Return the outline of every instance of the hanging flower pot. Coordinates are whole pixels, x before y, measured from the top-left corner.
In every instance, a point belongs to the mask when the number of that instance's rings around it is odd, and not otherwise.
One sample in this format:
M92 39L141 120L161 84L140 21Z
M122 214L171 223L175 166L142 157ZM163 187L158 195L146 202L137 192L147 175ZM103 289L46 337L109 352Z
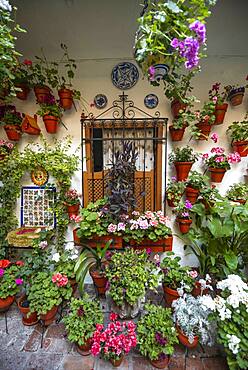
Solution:
M178 218L177 216L176 220L179 226L180 232L183 234L185 234L189 232L190 226L192 224L192 220L190 219Z
M37 314L38 313L34 312L30 314L29 315L30 311L29 306L25 295L24 295L20 297L18 301L17 300L18 307L22 315L22 321L24 325L28 326L32 326L36 324L37 324L38 320Z
M91 352L90 352L92 344L92 339L90 338L88 339L87 339L85 343L83 344L85 345L81 345L77 344L77 352L83 356L87 356L90 355Z
M69 217L73 216L71 215L75 215L77 216L79 212L80 204L79 202L78 204L68 205L70 204L65 204L67 208L67 212Z
M48 96L49 98L50 92L51 92L49 87L47 86L38 86L38 85L34 87L34 92L36 97L37 103L44 103Z
M172 126L169 126L169 130L171 137L171 138L173 142L180 141L182 140L185 130L185 126L184 128L176 129Z
M173 301L181 297L179 295L177 291L177 290L172 289L167 286L163 285L164 294L165 300L169 307L171 307Z
M14 141L19 141L21 137L21 129L19 125L4 125L4 128L6 133L9 140Z
M188 348L194 348L198 345L199 339L199 337L198 336L194 336L193 342L191 343L188 338L181 330L178 326L176 326L178 333L178 338L181 344L182 344Z
M51 309L45 314L40 315L40 319L43 321L45 326L49 326L51 324L55 321L57 312L58 310L58 306L55 306Z
M248 141L236 141L232 143L232 144L234 151L239 153L241 157L246 157L248 154Z
M6 312L12 304L14 301L15 297L13 296L9 296L6 298L0 298L0 312Z
M73 102L73 91L69 89L65 88L59 90L58 93L60 100L60 104L62 108L66 110L71 109Z
M195 204L195 202L196 202L200 192L199 191L198 189L193 188L189 186L187 186L186 189L186 199L187 199L192 203L190 204Z
M187 104L180 102L182 101L177 100L173 100L171 104L171 111L174 118L177 118L180 112L181 111L185 112L186 108L187 108Z
M30 89L28 85L22 84L16 84L15 86L19 89L21 89L21 91L16 91L16 97L21 100L27 100L28 95L30 91Z
M200 136L196 138L198 139L196 140L208 140L209 135L212 127L210 123L208 123L209 119L208 118L200 122L196 125L198 129L200 132Z
M176 169L177 177L177 181L183 181L187 179L189 172L194 162L174 162L174 164Z
M161 356L161 359L153 360L150 359L150 363L151 363L153 367L160 369L165 369L168 365L170 361L170 356L168 355L163 354L163 356Z
M220 183L222 180L226 172L226 169L222 168L214 168L212 167L208 169L210 173L212 183L213 182Z
M220 105L217 104L215 107L215 118L216 116L215 120L214 125L218 125L223 123L224 119L228 106L228 105L229 104L225 103Z
M53 134L57 133L58 126L59 120L59 118L51 115L45 115L44 114L43 119L46 129L46 131L51 134Z
M118 359L114 359L110 358L110 363L111 361L112 366L117 367L119 367L123 361L124 356L122 354L121 357Z
M92 279L97 290L100 296L101 295L105 295L107 283L107 279L105 273L97 271L92 268L89 272Z
M245 88L243 87L239 87L241 88L236 88L231 90L228 96L229 99L232 105L235 106L242 104L243 98L245 92Z

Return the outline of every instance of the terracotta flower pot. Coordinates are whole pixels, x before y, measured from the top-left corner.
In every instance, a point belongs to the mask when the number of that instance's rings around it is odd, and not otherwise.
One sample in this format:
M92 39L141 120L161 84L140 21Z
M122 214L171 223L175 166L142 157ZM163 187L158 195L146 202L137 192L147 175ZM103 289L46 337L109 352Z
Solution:
M241 88L232 89L229 94L229 99L232 105L235 106L242 104L244 94L245 90L245 88L243 87L239 87Z
M120 236L110 236L112 235L100 236L96 235L89 239L88 238L87 243L91 248L95 248L98 246L102 248L104 248L107 242L111 240L113 241L111 244L110 248L113 249L121 249L123 244L123 238Z
M209 119L207 119L200 122L196 125L198 128L201 134L200 135L197 139L198 140L208 140L209 135L211 130L212 125L208 123Z
M189 172L194 162L174 162L174 163L176 170L177 177L177 181L183 181L187 179Z
M180 141L182 140L185 130L185 127L180 129L176 129L172 126L169 126L169 130L171 137L171 138L173 142Z
M57 133L58 126L59 120L59 118L51 115L45 115L44 114L43 119L45 126L47 132L51 134L53 134Z
M71 109L73 102L73 91L69 89L64 88L59 90L58 93L60 100L60 104L62 108L66 110Z
M0 312L4 312L7 311L14 301L15 297L16 296L9 296L6 298L0 298Z
M163 285L164 294L165 300L169 307L171 307L173 301L179 298L180 297L177 291L177 290L172 289L167 286Z
M213 182L220 183L222 180L226 172L226 169L220 168L210 168L208 169L210 173L212 183Z
M196 280L195 285L191 293L194 297L200 296L201 295L205 295L209 294L209 289L207 288L208 289L203 289L203 292L201 289L201 284L197 281Z
M215 107L215 120L214 125L218 125L223 123L228 106L228 105L229 104L225 103L220 105L217 104Z
M73 291L73 295L76 291L77 289L77 283L76 279L69 279L69 283Z
M27 326L31 326L37 324L38 320L37 314L36 312L32 313L29 316L28 314L30 311L29 307L23 307L22 304L26 299L25 295L24 295L20 297L17 302L18 306L19 309L22 315L22 320L23 324Z
M169 237L165 238L159 240L155 242L151 241L152 240L146 239L142 240L142 242L138 244L135 240L130 240L128 244L134 248L135 249L145 249L149 248L155 253L168 251L172 251L173 240L173 236L167 236Z
M171 107L171 111L174 118L177 118L180 112L180 110L184 112L186 110L187 106L187 104L183 103L182 102L178 100L174 100L173 102L172 100Z
M248 154L248 141L236 141L232 143L232 144L234 151L238 152L239 153L241 157L246 157Z
M111 361L112 366L117 367L119 367L121 364L123 360L124 356L123 355L118 359L114 359L110 358L110 363Z
M195 204L195 202L196 202L200 192L199 191L199 190L189 186L187 186L186 189L186 199L190 201L192 203L190 204Z
M179 226L180 232L183 234L185 234L189 232L190 227L192 223L192 220L191 219L177 218L176 220Z
M68 216L71 217L73 215L78 215L80 206L80 203L72 205L70 205L66 204Z
M4 128L6 133L9 140L14 141L19 141L21 137L21 129L19 125L4 125Z
M85 343L83 344L85 345L81 345L77 344L76 346L77 350L77 352L83 356L87 356L90 355L91 352L90 352L92 344L92 341L90 337L89 339L87 339Z
M40 319L43 321L45 326L49 326L51 324L55 321L57 310L58 312L58 306L54 306L51 310L49 310L46 314L40 315Z
M178 338L181 344L182 344L188 348L192 348L191 349L196 347L197 346L199 341L199 337L198 336L194 336L194 339L192 343L189 342L188 338L181 330L178 326L176 326L178 333Z
M97 290L100 296L101 295L105 295L107 283L108 280L107 279L105 273L100 272L92 268L89 272L92 279Z
M77 235L77 230L78 232L79 228L77 228L73 230L73 234L74 244L77 245L81 245L81 243L80 239Z
M150 363L151 363L153 367L160 369L165 369L168 365L170 361L170 356L168 355L166 355L166 357L162 359L152 360L150 358Z
M20 89L21 89L21 91L17 91L16 93L16 97L21 100L27 100L27 97L30 91L30 90L29 86L28 86L24 84L16 84L16 87Z
M38 85L34 87L34 92L36 97L37 103L43 103L45 100L50 94L50 88L47 86L38 86Z

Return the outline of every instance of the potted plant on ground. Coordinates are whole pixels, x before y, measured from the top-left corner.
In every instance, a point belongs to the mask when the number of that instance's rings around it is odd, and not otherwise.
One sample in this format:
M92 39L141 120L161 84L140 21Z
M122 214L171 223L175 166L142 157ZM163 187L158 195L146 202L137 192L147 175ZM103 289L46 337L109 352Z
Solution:
M166 189L166 196L167 202L170 207L175 207L179 202L185 190L185 182L180 181L176 181L176 177L173 176L170 181L170 178L169 180Z
M227 190L226 197L230 200L241 203L241 204L245 204L248 198L248 185L246 184L238 183L233 185Z
M51 94L47 95L43 98L42 103L39 103L40 107L40 108L37 112L38 115L42 117L45 125L46 131L51 134L52 134L56 133L58 128L58 124L62 122L61 117L62 119L62 109L59 104Z
M188 174L192 166L196 160L197 160L198 156L190 146L185 146L187 147L178 148L174 149L172 153L169 154L169 163L174 165L176 169L177 176L177 180L179 181L183 181L187 179Z
M140 251L126 248L123 253L117 252L112 256L110 262L106 267L106 275L108 279L109 285L107 292L112 301L112 310L117 312L121 318L128 317L135 317L139 313L141 301L144 297L147 290L150 289L155 290L158 284L158 276L156 273L156 264L149 260L149 255L144 251Z
M15 107L13 106L6 106L6 108L3 116L0 123L4 124L4 128L6 133L9 140L14 141L19 141L21 137L22 133L21 126L22 120L22 116L20 112L17 112Z
M13 264L8 260L0 260L0 312L2 312L7 311L13 302L14 302L15 296L18 292L20 290L20 286L23 284L23 280L20 276L20 268L17 264Z
M190 171L188 178L186 182L186 190L185 188L186 199L188 200L193 204L195 203L200 193L200 191L203 187L207 185L208 176L203 175L197 171L192 171L191 173Z
M205 153L202 157L205 162L206 167L207 166L211 176L211 181L214 182L220 183L222 180L227 170L231 169L230 163L237 163L241 161L239 153L231 153L227 156L226 156L224 148L219 147L215 147L211 149L211 154Z
M30 87L32 86L31 82L31 71L32 61L27 59L25 59L21 64L20 62L18 66L16 69L14 74L15 78L14 80L14 84L16 88L16 95L18 99L22 100L26 100L28 95L30 91Z
M231 124L228 128L227 131L230 135L232 145L234 150L238 152L239 153L241 157L246 157L248 154L248 114L246 114L243 121L236 121Z
M172 125L169 126L169 131L173 142L177 141L181 141L183 137L186 127L190 125L191 122L195 119L195 115L189 111L187 111L183 113L179 113L179 115L173 120Z
M75 189L69 189L65 194L64 202L67 209L68 216L71 217L72 215L76 215L77 216L79 212L80 202L80 196Z
M205 102L201 111L196 111L195 113L195 117L197 121L197 122L190 126L191 136L197 140L208 140L209 135L211 130L211 128L215 121L215 103L212 101L208 102Z
M195 348L199 342L203 345L214 345L213 332L213 326L210 321L209 316L212 310L206 309L206 305L203 305L201 301L201 297L194 298L191 294L184 294L183 296L173 302L172 304L173 310L174 308L173 318L177 328L178 334L178 338L181 343L188 348Z
M0 139L0 161L3 161L11 152L14 146L15 145L3 139Z
M67 337L69 341L76 344L78 352L83 355L89 355L93 338L93 335L96 329L96 325L103 324L103 314L99 302L93 300L85 293L81 299L72 298L70 304L70 309L69 314L65 317L63 319L67 332Z
M26 326L32 326L37 324L38 322L38 320L37 313L35 312L30 313L29 302L27 298L26 294L23 294L17 301L18 308L22 315L22 323Z
M227 99L228 93L226 88L224 88L224 91L220 92L220 88L221 84L216 82L209 91L209 99L215 103L215 120L213 124L216 125L222 124L228 107L228 103L225 103L226 99Z
M163 274L162 276L163 286L166 303L170 306L174 300L179 298L181 293L181 296L184 291L191 292L195 283L195 279L190 275L191 268L187 266L181 266L179 262L180 262L181 258L177 256L172 252L168 252L161 263L160 262L160 267Z
M190 226L192 223L192 218L190 212L192 205L188 199L185 202L181 201L173 210L174 213L176 213L176 220L179 226L180 232L183 234L188 233Z
M242 104L243 98L245 91L245 90L248 86L248 85L242 86L238 85L240 84L237 84L233 85L229 85L225 87L228 93L228 98L233 106L236 106ZM248 80L248 76L247 75L246 80Z
M157 368L162 369L166 368L170 361L170 357L174 351L174 345L178 343L177 334L175 327L172 320L172 314L171 309L158 306L151 304L147 304L145 307L145 313L143 317L138 321L137 328L137 337L139 348L140 353L145 356L148 357L152 365Z
M100 354L105 359L109 360L114 367L119 367L123 361L124 355L127 355L133 347L136 347L137 342L135 330L137 326L131 321L123 323L117 320L118 316L114 312L109 315L110 322L104 330L104 326L99 324L96 325L96 330L93 335L93 341L91 349L92 356L97 356Z

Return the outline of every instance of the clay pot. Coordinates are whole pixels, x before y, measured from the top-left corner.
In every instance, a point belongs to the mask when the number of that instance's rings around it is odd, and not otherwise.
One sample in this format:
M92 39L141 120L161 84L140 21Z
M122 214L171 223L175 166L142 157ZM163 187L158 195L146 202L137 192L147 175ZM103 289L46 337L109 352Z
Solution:
M77 245L81 245L80 239L77 235L77 230L78 232L79 228L77 228L73 230L73 234L74 244Z
M17 302L18 306L19 309L22 315L22 320L23 324L27 326L31 326L36 324L38 323L38 319L37 314L38 313L34 312L29 315L28 314L30 311L29 307L23 307L22 304L26 299L26 296L24 295L20 297Z
M69 89L64 88L59 90L58 93L60 100L60 104L62 108L66 110L71 109L73 102L73 91Z
M244 94L245 90L245 88L243 87L239 87L241 88L232 89L230 92L228 97L232 105L235 106L242 104Z
M248 154L248 141L235 141L237 142L233 142L232 144L234 151L239 153L241 157L246 157Z
M208 288L203 290L202 292L201 288L201 284L197 281L196 280L195 285L191 293L194 297L196 297L201 295L205 295L209 294L209 290Z
M112 366L117 367L119 367L121 364L123 360L124 356L123 355L118 359L114 359L110 358L110 363L111 361Z
M34 87L34 92L36 97L37 103L43 103L50 94L50 88L47 86L38 86L38 85Z
M170 356L168 355L166 355L166 357L162 359L155 360L151 360L150 358L150 363L151 363L153 367L160 369L163 369L167 367L170 361Z
M69 283L73 291L73 295L76 291L77 289L77 283L76 279L69 279Z
M0 312L6 312L12 304L14 302L15 296L9 296L6 298L0 298Z
M183 181L187 179L189 172L194 162L174 162L174 163L176 170L177 177L177 181Z
M94 268L91 268L89 272L92 279L97 290L99 295L105 295L107 282L108 281L106 277L105 273L94 270Z
M44 114L43 119L45 126L47 132L51 134L55 134L56 133L58 128L59 118L51 115L45 115Z
M143 239L141 243L138 244L135 240L130 240L128 244L134 248L135 249L147 249L147 248L151 249L151 251L155 253L168 251L172 251L173 237L174 236L169 236L166 238L164 238L154 242L148 239Z
M45 314L40 315L40 319L43 321L45 326L48 326L54 322L56 317L56 314L58 310L58 306L55 306Z
M172 126L169 126L169 130L171 137L171 138L173 142L177 141L181 141L183 137L185 131L185 127L180 129L176 129Z
M172 289L167 286L163 285L164 294L165 300L169 307L171 307L173 301L181 297L179 295L177 291L177 290Z
M179 226L180 232L183 234L185 234L189 232L190 226L192 224L192 220L190 219L176 218L176 220Z
M178 100L174 100L173 102L172 100L171 107L171 111L174 118L177 118L179 116L180 112L181 111L185 111L187 107L187 104L183 103L182 102Z
M192 203L190 204L195 204L195 202L196 202L200 192L199 191L198 189L193 188L189 186L187 186L186 189L186 199L190 201Z
M22 90L20 91L16 91L16 97L21 100L27 100L27 97L30 91L30 90L29 86L28 86L24 84L16 84L16 87Z
M120 236L108 236L110 235L100 236L96 235L89 239L85 242L92 248L100 247L103 248L105 247L107 242L111 240L112 240L112 242L110 246L110 249L122 249L123 243L123 238Z
M228 106L228 105L229 104L225 103L220 105L217 104L215 107L215 120L214 125L218 125L223 123L224 119Z
M178 338L181 344L182 344L188 348L192 348L191 349L196 347L197 346L199 341L199 337L197 336L194 337L193 343L190 343L187 336L184 334L178 326L176 326L178 333Z
M21 137L21 129L19 125L4 125L4 128L6 133L9 140L14 141L19 141Z
M66 204L67 210L67 211L69 218L73 215L78 215L79 211L80 203L72 205L70 205Z
M211 130L212 125L208 123L209 119L207 119L200 122L196 125L198 128L201 134L200 135L197 139L198 140L208 140L209 135Z
M222 180L226 172L226 169L218 168L209 168L208 170L210 173L211 177L211 181L213 182L220 183Z
M89 339L87 339L85 343L83 344L85 345L81 345L77 344L76 346L77 352L83 356L87 356L90 355L91 352L92 340L90 337Z
M172 196L172 199L168 199L167 197L167 202L168 206L173 208L177 206L176 205L174 198Z

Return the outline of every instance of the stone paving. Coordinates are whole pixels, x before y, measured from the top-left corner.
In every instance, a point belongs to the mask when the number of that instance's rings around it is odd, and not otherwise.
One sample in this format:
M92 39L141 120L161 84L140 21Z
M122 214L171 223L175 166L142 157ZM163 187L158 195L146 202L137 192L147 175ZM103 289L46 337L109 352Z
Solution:
M47 328L44 333L42 349L41 347L42 329L40 324L31 327L23 326L21 318L15 302L7 313L7 317L8 335L6 332L4 313L0 313L0 370L108 370L115 369L110 363L99 358L95 358L91 356L81 356L76 350L75 346L67 340L65 329L63 323L53 324ZM183 346L178 345L169 365L169 369L174 370L223 370L228 369L225 359L223 355L218 347L210 348L199 348L187 351ZM155 368L150 365L149 361L141 356L136 349L125 358L118 370L154 370ZM101 302L107 315L108 308L105 301Z

